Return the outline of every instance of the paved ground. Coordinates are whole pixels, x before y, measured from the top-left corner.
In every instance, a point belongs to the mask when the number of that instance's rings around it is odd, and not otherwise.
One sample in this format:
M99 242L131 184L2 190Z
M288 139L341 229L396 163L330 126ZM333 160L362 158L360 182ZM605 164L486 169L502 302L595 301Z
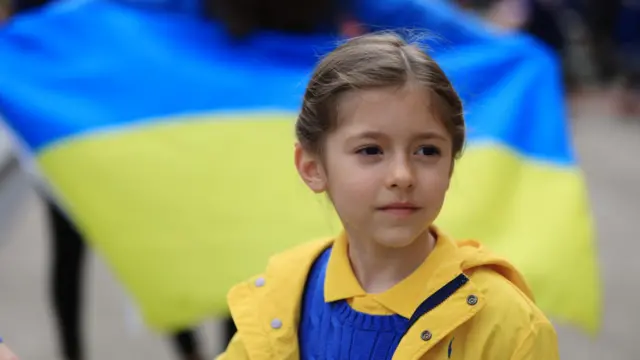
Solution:
M562 358L581 360L594 359L629 360L640 359L640 281L637 277L640 272L640 263L637 259L640 249L637 227L640 214L640 121L612 120L603 101L588 101L583 97L580 108L580 119L574 123L575 139L589 184L600 236L599 247L605 285L605 316L603 329L597 338L589 338L570 328L559 327ZM55 359L53 332L46 300L46 285L48 245L44 228L44 219L40 202L26 184L21 174L15 172L6 176L0 187L0 332L24 359L47 360ZM136 321L127 299L102 262L96 258L90 258L90 271L86 276L88 301L87 308L88 349L93 360L122 359L172 359L171 352L166 341L145 331ZM209 339L213 339L214 328L207 329ZM208 346L213 353L214 344L211 340Z

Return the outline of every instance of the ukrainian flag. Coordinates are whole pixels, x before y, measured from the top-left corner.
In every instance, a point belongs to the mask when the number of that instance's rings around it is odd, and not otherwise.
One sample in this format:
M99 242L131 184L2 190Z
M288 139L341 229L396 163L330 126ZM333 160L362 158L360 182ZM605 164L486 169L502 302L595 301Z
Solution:
M0 109L8 125L26 145L61 202L98 252L102 255L137 302L149 326L162 330L181 328L226 311L225 293L233 283L262 270L269 255L308 239L333 235L340 227L326 199L311 194L299 180L293 165L293 125L310 72L319 55L336 45L331 37L296 37L264 32L240 43L231 43L219 26L186 13L141 9L108 0L63 1L37 13L18 18L0 30ZM524 35L504 36L491 33L483 25L443 4L405 0L368 1L369 5L359 10L367 23L384 27L415 26L430 28L441 40L432 43L435 55L465 99L469 132L468 150L456 168L452 187L439 224L457 237L481 238L488 246L512 259L527 277L542 308L552 316L596 331L600 317L600 288L591 217L584 180L573 153L556 60L545 50Z

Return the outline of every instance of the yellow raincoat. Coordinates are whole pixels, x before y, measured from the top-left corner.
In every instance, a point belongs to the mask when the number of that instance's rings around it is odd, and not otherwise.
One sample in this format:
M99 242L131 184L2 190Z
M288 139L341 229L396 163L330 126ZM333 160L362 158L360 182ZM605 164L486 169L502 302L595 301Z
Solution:
M556 333L551 324L533 302L532 294L519 273L505 260L491 254L474 241L455 242L439 232L436 246L442 249L431 254L428 261L437 264L429 279L424 279L424 287L430 295L461 274L468 276L468 281L436 307L419 318L403 337L392 359L405 360L454 359L465 360L553 360L559 359ZM229 292L228 301L238 332L226 350L217 360L299 360L297 329L300 319L300 305L308 272L319 255L330 246L335 246L332 252L338 252L341 237L309 243L274 257L270 260L265 273L236 286ZM420 303L410 304L415 310Z

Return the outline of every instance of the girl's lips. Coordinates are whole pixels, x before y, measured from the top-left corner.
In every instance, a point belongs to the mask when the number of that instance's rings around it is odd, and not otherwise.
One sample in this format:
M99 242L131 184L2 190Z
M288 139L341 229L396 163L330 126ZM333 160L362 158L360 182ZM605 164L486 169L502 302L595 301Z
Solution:
M384 206L380 207L379 206L378 210L389 214L402 217L410 215L420 210L421 208L417 206L407 203L395 203Z

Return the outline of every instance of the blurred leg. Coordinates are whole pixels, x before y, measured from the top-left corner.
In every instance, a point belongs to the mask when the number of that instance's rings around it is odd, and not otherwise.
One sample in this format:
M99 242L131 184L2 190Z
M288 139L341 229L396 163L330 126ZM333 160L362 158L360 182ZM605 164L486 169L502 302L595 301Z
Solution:
M66 360L83 360L83 351L81 323L82 299L81 285L84 259L86 250L82 237L56 206L48 201L47 206L51 231L52 251L51 290L53 307L58 329L58 333L61 350Z
M230 315L228 317L224 319L223 338L224 343L225 347L231 340L231 339L235 334L237 330L234 322Z
M178 332L173 335L173 341L180 358L180 359L185 360L202 360L204 359L201 353L200 354L201 350L198 342L196 330L190 329Z
M197 333L196 330L190 329L175 333L173 336L173 341L177 351L180 355L180 359L187 360L198 360L203 359L197 337ZM222 339L224 347L229 343L231 339L237 331L235 324L230 316L223 319Z
M605 1L597 0L587 0L585 8L585 15L588 31L590 32L591 44L591 52L598 80L606 84L615 78L619 71L616 56L617 51L615 41L615 32L618 15L622 4L621 0L609 0Z

